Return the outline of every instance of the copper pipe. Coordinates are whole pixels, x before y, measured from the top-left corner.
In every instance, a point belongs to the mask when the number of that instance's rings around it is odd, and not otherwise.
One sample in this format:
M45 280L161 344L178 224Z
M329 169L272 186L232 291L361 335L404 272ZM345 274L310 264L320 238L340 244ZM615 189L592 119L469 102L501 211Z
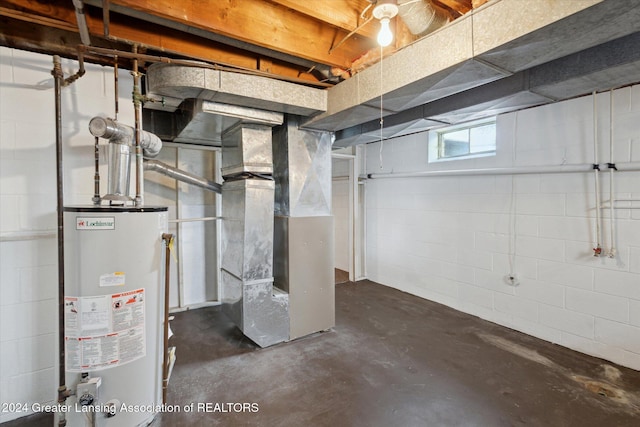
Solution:
M134 106L134 116L135 126L134 133L135 137L136 173L135 189L136 193L135 198L135 205L140 207L143 203L141 191L142 171L142 150L140 144L141 116L140 107L141 109L140 78L140 74L138 68L138 57L134 56L133 61L133 69L131 73L134 79L132 98ZM138 46L134 44L133 49L134 55L137 55Z
M165 277L164 300L164 324L163 339L164 343L163 364L163 378L162 382L163 404L167 404L167 393L169 377L169 349L168 345L169 335L168 333L169 329L169 303L170 287L169 289L170 281L170 245L173 238L173 234L163 233L162 238L166 245L165 250Z

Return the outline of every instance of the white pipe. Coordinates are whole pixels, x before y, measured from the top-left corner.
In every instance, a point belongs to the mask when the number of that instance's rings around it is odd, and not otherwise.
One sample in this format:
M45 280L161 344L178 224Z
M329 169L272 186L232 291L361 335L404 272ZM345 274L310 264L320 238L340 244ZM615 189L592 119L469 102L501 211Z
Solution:
M609 146L610 144L609 163L610 189L610 201L614 201L614 173L615 167L613 167L614 163L614 145L613 122L614 113L613 112L614 107L613 98L613 88L610 91L610 133L609 137L610 139ZM615 245L615 223L613 203L610 203L609 215L610 229L610 246L608 254L608 258L615 258L617 253Z
M169 223L178 223L189 222L210 221L221 220L224 218L220 217L202 217L200 218L190 218L182 219L168 220Z
M594 167L595 198L596 230L595 236L596 240L596 245L594 249L594 256L600 256L602 250L601 247L600 204L601 206L600 197L599 163L598 149L597 104L597 94L594 90L593 95L593 133Z
M333 158L342 159L355 159L356 157L356 156L352 154L340 153L331 153L331 157Z
M359 177L362 179L406 178L432 177L455 176L507 175L532 174L580 173L587 173L593 170L593 164L573 164L569 165L535 166L527 167L497 168L471 169L455 170L433 171L426 171L402 173L374 173ZM636 172L640 171L640 162L627 162L616 164L616 167L619 172ZM607 164L598 166L604 167Z
M619 171L632 171L632 172L640 170L640 162L622 162L624 163L619 163L615 165L618 172Z
M57 235L57 230L41 230L43 231L31 232L9 232L0 234L0 242L5 242L22 241L42 239L55 238Z
M531 174L560 173L585 173L593 171L593 164L565 164L564 165L534 166L473 169L431 171L426 171L402 173L376 173L368 174L367 178L373 179L386 178L432 177L433 176L468 176L491 175L508 175Z

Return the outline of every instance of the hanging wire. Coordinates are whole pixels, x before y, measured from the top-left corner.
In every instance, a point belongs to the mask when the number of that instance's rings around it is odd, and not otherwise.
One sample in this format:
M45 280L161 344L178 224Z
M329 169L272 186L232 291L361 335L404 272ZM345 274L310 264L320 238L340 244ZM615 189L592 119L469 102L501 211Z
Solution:
M380 170L384 169L383 168L383 148L384 144L383 131L384 122L383 115L383 46L380 46L380 145L379 156Z

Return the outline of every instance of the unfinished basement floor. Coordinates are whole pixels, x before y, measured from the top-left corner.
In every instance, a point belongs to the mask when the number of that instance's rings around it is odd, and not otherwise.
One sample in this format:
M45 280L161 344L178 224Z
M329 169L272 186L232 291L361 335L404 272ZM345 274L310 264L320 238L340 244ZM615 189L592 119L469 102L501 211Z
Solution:
M640 372L587 356L399 291L367 281L337 285L336 290L336 326L333 330L265 349L257 349L221 312L220 306L176 313L172 326L174 334L170 344L177 347L177 361L169 384L168 403L172 405L231 403L256 403L258 412L165 413L155 419L153 426L360 426L640 426ZM33 425L25 421L9 425Z

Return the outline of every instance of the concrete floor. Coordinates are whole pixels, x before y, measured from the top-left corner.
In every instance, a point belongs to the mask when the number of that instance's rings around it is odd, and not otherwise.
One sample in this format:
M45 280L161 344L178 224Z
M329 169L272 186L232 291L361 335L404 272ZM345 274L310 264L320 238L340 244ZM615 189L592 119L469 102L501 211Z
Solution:
M206 403L257 403L260 411L253 413L226 413L164 414L152 425L159 426L251 425L260 426L509 426L520 425L555 426L640 426L640 373L548 343L410 295L366 281L336 286L336 326L334 330L270 348L259 350L234 327L216 307L177 314L173 325L178 361L170 381L169 404Z
M336 326L334 330L265 349L257 349L221 312L220 307L210 307L176 314L171 326L175 334L170 343L177 347L177 361L169 384L168 403L174 405L220 403L218 410L228 409L227 403L253 403L258 412L165 413L155 419L153 426L358 426L640 426L640 373L548 343L410 295L367 281L336 286ZM21 422L8 425L37 425Z

